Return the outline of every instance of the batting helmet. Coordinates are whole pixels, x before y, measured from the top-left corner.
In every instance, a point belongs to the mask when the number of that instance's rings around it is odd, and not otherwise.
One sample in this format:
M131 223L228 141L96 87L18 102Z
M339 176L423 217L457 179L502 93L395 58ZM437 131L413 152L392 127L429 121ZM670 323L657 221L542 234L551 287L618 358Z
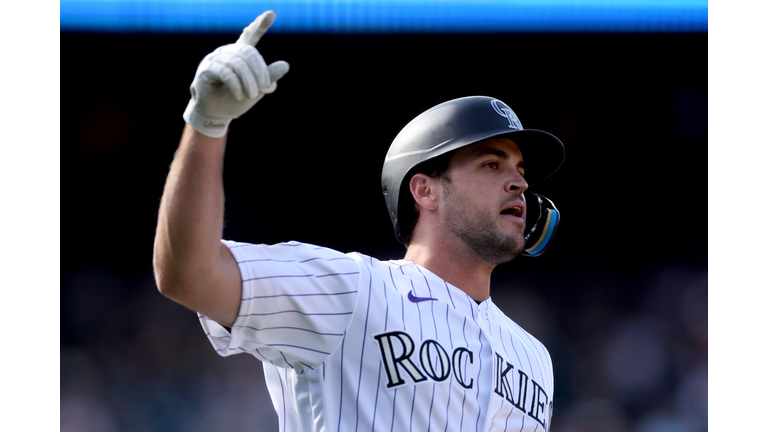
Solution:
M389 214L399 241L405 244L411 227L401 225L401 211L404 205L412 205L412 199L408 190L408 182L421 164L462 147L490 138L510 138L520 147L526 162L526 181L531 185L540 182L557 171L564 161L564 147L560 140L553 135L539 130L524 130L520 121L510 107L499 99L482 96L470 96L447 101L429 109L412 120L401 130L392 143L385 158L382 173L382 189ZM549 199L531 193L526 198L528 205L526 235L526 254L533 256L540 255L548 245L559 222L559 214Z

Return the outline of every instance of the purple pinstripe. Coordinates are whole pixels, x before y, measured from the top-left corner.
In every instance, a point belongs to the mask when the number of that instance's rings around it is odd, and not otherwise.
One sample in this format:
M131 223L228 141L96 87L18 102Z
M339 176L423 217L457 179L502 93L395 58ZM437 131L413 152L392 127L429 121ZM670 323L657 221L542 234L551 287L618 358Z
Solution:
M269 361L271 364L271 361L270 361L261 353L259 349L255 349L255 352L265 360L262 361Z
M288 344L265 344L266 346L273 347L285 347L296 348L310 351L315 352L326 355L329 355L330 353L314 349L301 346L294 345ZM280 351L280 352L282 356L282 351Z
M476 397L478 408L478 415L476 421L476 431L479 427L479 422L483 409L482 404L481 406L479 398L480 390L480 383L478 383ZM482 356L479 356L479 361L478 376L482 375ZM482 352L484 345L482 341L482 332L481 330L479 335L480 347L480 352Z
M508 423L509 419L511 416L513 412L513 409L510 409L508 414L505 420L505 425L504 430L506 431L508 427Z
M430 405L428 421L428 427L427 431L429 432L431 428L432 411L434 403L434 399L436 383L433 383L432 391L432 395ZM434 339L439 340L437 324L435 319L434 308L435 301L430 301L430 311L433 318L433 323L435 331ZM419 268L419 271L425 279L425 282L431 295L432 291L426 277ZM439 354L436 355L439 357Z
M283 421L280 430L284 432L285 432L286 426L286 422L287 416L286 409L285 390L283 381L278 370L277 375L280 382L280 383L283 410L283 415L282 417ZM286 376L286 382L287 380L287 374ZM287 369L286 371L286 375L287 373ZM270 363L272 363L271 360Z
M445 287L446 287L446 291L448 295L452 305L454 308L455 310L456 306L454 302L450 293L450 289L447 282L444 281Z
M462 401L461 417L460 430L463 430L464 411L464 407L465 405L467 392L464 392L464 397ZM466 325L467 317L464 317L464 321L462 329L462 333L465 341L465 346L469 345L466 335L465 329ZM465 369L465 375L466 373L466 367Z
M415 405L416 393L420 387L421 386L413 386L413 394L412 401L410 418L409 431L413 431L413 421L414 409Z
M372 432L374 431L376 423L376 419L377 409L378 403L379 389L381 382L381 377L382 363L380 363L379 366L377 381L376 393L374 405L374 410L373 412L371 428Z
M427 278L418 266L415 266L417 271L421 274L424 279L425 283L427 286L428 290L430 293L431 296L432 291Z
M327 258L319 257L314 257L304 260L282 260L269 258L253 259L238 261L236 262L239 264L254 262L274 262L287 263L291 262L300 263L304 263L316 260L330 261L343 260L353 260L352 258L346 257Z
M419 315L419 323L420 335L420 339L423 340L423 330L422 323L421 308L422 304L420 303L416 303L417 310ZM411 279L411 283L412 289L415 292L413 285L413 281Z
M254 313L242 315L238 315L238 317L255 316L267 316L280 314L287 313L296 313L307 316L335 316L346 315L350 315L354 312L332 313L307 313L296 310L287 310L283 311L274 312L266 313Z
M428 427L427 432L429 432L431 428L432 412L433 407L434 403L434 397L436 384L434 382L432 385L432 394L429 412L428 417Z
M339 370L340 370L340 380L339 387L340 391L339 402L339 418L337 428L339 431L341 422L343 406L342 401L343 403L343 388L344 390L343 381L344 376L343 374L344 344L346 340L346 331L345 335L342 339L341 348L341 358Z
M449 308L446 303L446 326L448 327L451 350L452 352L454 349L454 345L451 330L451 326L449 320ZM449 414L450 404L452 393L449 388L448 396L448 400L446 404L446 412L445 416L446 424L444 432L447 432L449 421ZM452 380L455 378L451 377L450 379Z
M478 383L476 397L478 408L478 415L476 421L476 426L475 430L477 431L479 426L479 422L482 412L482 407L480 403L479 397L480 391L480 383ZM482 339L482 331L483 330L479 329L478 338L480 342L480 352L482 352L484 345ZM479 356L479 369L478 376L481 376L482 372L482 356ZM470 303L471 310L474 318L474 306ZM467 297L468 301L472 302L472 300L468 295Z
M259 296L255 296L247 298L242 298L242 301L247 301L257 299L262 299L284 297L299 297L322 296L331 296L352 294L356 294L358 291L346 291L348 292L332 293L318 293L296 294L282 294Z
M247 328L255 331L278 330L289 329L310 332L318 335L327 336L343 336L343 334L337 333L325 333L319 332L312 330L303 328L286 326L276 327L257 328L250 326L242 325L238 325L233 327L242 328Z
M359 398L362 381L363 362L364 358L365 348L365 341L362 345L361 354L361 358L359 370L358 387L356 398L356 416L355 431L357 431L359 418ZM364 328L363 335L367 335L368 321L370 310L370 305L372 286L372 276L369 275L368 302L366 312L365 324Z
M294 368L293 365L289 362L288 361L282 351L278 351L287 365L292 369ZM287 380L287 377L286 378Z
M350 272L346 273L335 273L319 275L308 274L304 275L279 275L258 277L246 279L243 279L243 283L248 282L259 280L273 279L278 278L301 278L312 277L319 278L333 276L345 276L350 275L359 274L359 272Z
M356 275L360 273L358 272L348 272L346 273L336 273L320 275L317 275L316 278L320 278L334 276L339 276Z

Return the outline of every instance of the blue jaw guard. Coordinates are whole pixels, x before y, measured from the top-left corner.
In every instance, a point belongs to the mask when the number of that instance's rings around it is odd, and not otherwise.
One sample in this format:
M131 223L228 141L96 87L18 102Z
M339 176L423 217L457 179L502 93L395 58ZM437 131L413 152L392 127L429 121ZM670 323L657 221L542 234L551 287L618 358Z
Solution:
M560 213L556 208L552 201L545 197L525 190L526 208L525 248L522 255L534 257L542 255L551 244L560 221Z

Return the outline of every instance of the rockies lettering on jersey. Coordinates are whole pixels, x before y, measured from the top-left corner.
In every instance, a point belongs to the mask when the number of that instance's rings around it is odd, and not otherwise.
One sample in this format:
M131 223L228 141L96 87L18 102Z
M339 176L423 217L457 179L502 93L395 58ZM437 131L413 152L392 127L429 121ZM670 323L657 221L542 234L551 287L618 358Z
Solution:
M410 376L414 383L425 381L428 377L435 381L444 381L450 375L450 365L447 352L439 343L433 340L428 340L422 343L420 350L420 363L424 374L410 358L414 351L415 345L411 336L400 330L372 336L378 343L388 379L387 389L407 384L400 375L399 366ZM507 374L514 369L513 365L506 361L500 354L496 353L495 393L504 398L515 407L523 412L528 408L527 414L533 418L547 430L547 421L540 417L550 399L542 387L534 380L530 380L532 398L528 402L528 376L522 370L518 370L519 378L516 390L510 383ZM453 353L453 372L458 383L466 389L471 389L474 378L470 379L470 384L466 384L459 368L462 355L468 355L470 365L473 356L472 352L462 347L457 347ZM428 355L430 347L434 347L439 356L435 357ZM395 353L393 341L398 341L400 346L399 355ZM436 366L434 360L438 360L439 375L435 373ZM517 400L513 398L513 393L517 395Z
M406 260L382 261L357 253L345 253L293 241L269 246L224 241L238 262L243 283L243 295L238 316L230 331L201 315L201 323L216 351L223 356L247 352L262 362L268 388L279 419L280 431L352 431L369 430L478 432L485 431L543 432L550 429L554 388L551 359L545 347L497 308L490 299L478 304L465 293L422 267Z

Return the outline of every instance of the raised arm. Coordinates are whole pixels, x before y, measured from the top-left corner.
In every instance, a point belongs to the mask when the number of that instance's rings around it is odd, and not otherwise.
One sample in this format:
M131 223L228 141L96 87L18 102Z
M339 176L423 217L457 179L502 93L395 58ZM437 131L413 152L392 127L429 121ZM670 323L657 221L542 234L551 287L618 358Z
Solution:
M222 178L226 131L231 120L241 116L266 94L274 92L277 85L276 81L288 71L288 63L279 61L267 66L255 46L274 20L275 12L267 11L246 28L236 43L223 46L206 56L200 64L190 89L192 96L184 115L186 125L169 173L161 201L155 238L153 262L158 289L166 296L226 326L231 326L238 313L241 295L241 278L237 264L227 247L220 242L223 230L224 195Z

